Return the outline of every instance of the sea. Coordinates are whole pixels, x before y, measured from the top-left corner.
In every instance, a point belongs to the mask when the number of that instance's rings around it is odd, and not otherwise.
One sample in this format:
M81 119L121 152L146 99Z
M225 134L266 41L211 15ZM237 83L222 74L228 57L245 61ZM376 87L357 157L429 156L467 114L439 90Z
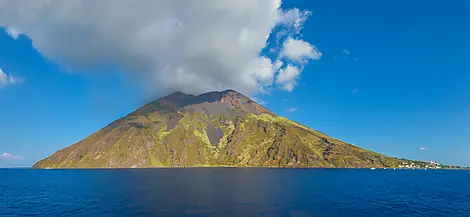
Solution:
M141 169L63 170L0 169L0 216L168 216L219 216L223 217L234 216L240 217L251 216L284 216L288 217L323 216L470 216L470 172L463 170L438 170L328 169L278 169L256 168L177 168L173 169Z

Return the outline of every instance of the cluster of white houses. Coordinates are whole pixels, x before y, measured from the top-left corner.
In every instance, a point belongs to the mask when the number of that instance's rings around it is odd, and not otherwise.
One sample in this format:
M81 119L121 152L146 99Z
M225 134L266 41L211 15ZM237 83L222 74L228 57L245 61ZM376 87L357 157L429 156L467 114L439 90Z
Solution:
M442 165L436 162L431 161L427 162L426 160L424 167L423 165L416 164L412 162L408 163L407 162L403 162L402 165L399 165L399 168L412 169L438 169L442 168Z

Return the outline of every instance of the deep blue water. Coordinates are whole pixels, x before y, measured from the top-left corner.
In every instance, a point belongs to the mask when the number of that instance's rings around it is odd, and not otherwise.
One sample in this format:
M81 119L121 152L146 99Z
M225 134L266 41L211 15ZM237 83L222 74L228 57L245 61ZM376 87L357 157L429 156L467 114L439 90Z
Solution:
M230 216L403 216L470 216L470 171L378 170L308 169L253 169L219 168L201 168L199 169L148 169L126 170L48 170L6 169L0 170L0 216Z

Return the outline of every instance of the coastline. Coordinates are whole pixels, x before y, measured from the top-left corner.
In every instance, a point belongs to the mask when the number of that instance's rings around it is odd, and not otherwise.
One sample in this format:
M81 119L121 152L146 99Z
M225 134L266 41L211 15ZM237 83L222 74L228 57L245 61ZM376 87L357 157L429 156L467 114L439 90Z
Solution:
M431 168L393 168L389 167L385 168L363 168L341 167L277 167L269 166L271 167L265 166L227 166L183 166L161 167L112 167L114 168L106 167L94 167L72 168L36 168L32 167L14 168L0 168L1 169L19 169L42 170L132 170L155 169L193 169L214 168L229 169L227 168L240 169L326 169L349 170L470 170L468 167L464 168L435 168L437 169Z

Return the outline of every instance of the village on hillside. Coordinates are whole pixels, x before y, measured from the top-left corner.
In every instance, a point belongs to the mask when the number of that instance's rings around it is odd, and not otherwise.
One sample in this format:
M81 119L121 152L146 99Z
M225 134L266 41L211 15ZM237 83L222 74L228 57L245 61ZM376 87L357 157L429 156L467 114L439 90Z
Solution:
M397 168L402 169L470 169L470 167L453 166L441 164L437 162L433 161L418 161L414 160L400 159L403 160L402 164Z

